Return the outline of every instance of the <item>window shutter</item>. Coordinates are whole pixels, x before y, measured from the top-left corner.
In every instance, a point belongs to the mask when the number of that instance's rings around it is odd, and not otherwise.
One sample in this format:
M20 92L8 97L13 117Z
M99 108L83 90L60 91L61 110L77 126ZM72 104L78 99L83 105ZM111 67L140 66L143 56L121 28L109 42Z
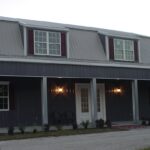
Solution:
M138 41L134 41L134 51L135 61L138 62Z
M109 38L109 56L110 60L114 60L114 43L113 38Z
M34 53L34 39L33 30L32 29L28 29L28 54L33 55Z
M15 95L14 91L14 87L13 83L10 83L9 86L9 102L10 110L14 110L15 108L15 100L14 93Z
M63 32L61 34L61 56L66 56L66 34L67 33Z

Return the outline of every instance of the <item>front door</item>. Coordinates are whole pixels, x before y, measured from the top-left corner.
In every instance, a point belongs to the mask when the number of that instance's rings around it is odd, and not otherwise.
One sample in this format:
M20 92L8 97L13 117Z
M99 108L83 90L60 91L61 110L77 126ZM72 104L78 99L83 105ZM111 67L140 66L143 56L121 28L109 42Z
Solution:
M90 89L90 85L88 84L76 84L76 112L77 124L79 124L84 121L85 121L89 120L87 121L91 122L91 100Z
M77 124L79 124L83 121L89 120L87 121L91 122L92 121L91 106L92 101L91 96L90 84L76 84L75 90L76 92L76 114ZM105 97L105 89L104 84L97 84L97 119L102 119L106 120L106 114Z

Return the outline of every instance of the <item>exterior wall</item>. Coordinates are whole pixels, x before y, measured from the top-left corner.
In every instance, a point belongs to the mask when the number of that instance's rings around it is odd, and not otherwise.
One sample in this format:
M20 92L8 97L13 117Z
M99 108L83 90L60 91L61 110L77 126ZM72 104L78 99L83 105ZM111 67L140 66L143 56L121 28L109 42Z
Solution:
M150 58L149 60L150 56L150 48L149 50L150 46L150 38L142 37L140 40L140 45L141 53L140 51L141 58L141 62L145 64L150 63Z
M14 22L0 21L0 55L3 56L23 56L24 54L22 37L21 36L20 28L18 23Z
M76 114L75 110L75 99L74 80L70 79L58 79L54 78L56 79L48 79L48 116L49 124L56 124L58 123L63 124L67 124L72 123L76 121L75 114ZM54 89L58 86L62 87L67 90L64 94L60 94L56 95L56 92L55 94Z
M139 113L140 119L145 119L143 118L147 119L150 119L150 81L139 81L138 88L139 86Z
M150 69L127 68L117 67L109 67L93 66L73 65L54 64L50 64L30 63L8 62L2 62L0 64L1 72L0 72L2 77L2 75L8 76L6 75L19 76L37 76L62 77L66 77L71 78L69 77L75 78L73 77L80 78L91 78L96 77L94 78L115 79L150 79Z
M8 111L0 111L0 127L19 126L24 125L22 126L31 125L40 125L41 123L41 98L40 79L26 78L14 78L4 77L0 77L0 81L9 81L11 85L12 84L13 84L14 92L14 107L12 110Z
M131 85L130 81L116 80L107 80L109 81L105 81L106 103L106 113L107 117L106 118L111 120L112 121L131 121L133 120L132 105L132 92ZM116 87L121 87L123 91L123 93L121 94L115 94L110 91L114 88Z
M70 49L69 55L70 53L70 58L81 60L106 60L106 57L104 49L101 42L100 37L99 37L97 32L93 31L80 30L70 29L69 34L69 45Z

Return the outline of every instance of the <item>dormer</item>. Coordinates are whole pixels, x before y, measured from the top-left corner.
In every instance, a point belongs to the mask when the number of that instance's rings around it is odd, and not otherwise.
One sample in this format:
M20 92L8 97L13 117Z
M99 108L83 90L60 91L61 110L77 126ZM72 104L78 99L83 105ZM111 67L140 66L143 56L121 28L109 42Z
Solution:
M112 35L109 30L110 33L100 33L100 37L104 48L105 49L105 53L107 58L107 60L117 62L141 62L140 57L140 38L137 36L133 34L118 32L120 33L114 31Z
M24 31L23 29L24 37L24 55L27 56L39 56L56 57L68 57L69 50L68 41L68 30L66 29L51 28L37 27L31 26L33 27L28 26L24 26Z
M139 58L138 45L138 40L130 39L115 37L109 37L109 58L110 60L119 61L135 62L139 62Z

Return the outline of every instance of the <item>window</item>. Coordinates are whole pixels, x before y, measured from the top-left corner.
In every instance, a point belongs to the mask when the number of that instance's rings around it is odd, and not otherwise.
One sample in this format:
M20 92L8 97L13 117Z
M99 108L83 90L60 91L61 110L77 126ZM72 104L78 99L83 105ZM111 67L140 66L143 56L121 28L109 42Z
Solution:
M117 60L132 61L134 61L134 41L132 40L116 39L114 39L114 59Z
M9 110L9 84L7 83L0 83L0 111L5 111Z
M88 89L86 88L82 88L81 91L81 111L84 112L89 112L88 98Z
M97 92L97 112L100 112L100 89L98 87Z
M61 36L60 32L53 32L45 31L35 30L34 33L34 53L38 55L46 55L57 56L61 56Z

